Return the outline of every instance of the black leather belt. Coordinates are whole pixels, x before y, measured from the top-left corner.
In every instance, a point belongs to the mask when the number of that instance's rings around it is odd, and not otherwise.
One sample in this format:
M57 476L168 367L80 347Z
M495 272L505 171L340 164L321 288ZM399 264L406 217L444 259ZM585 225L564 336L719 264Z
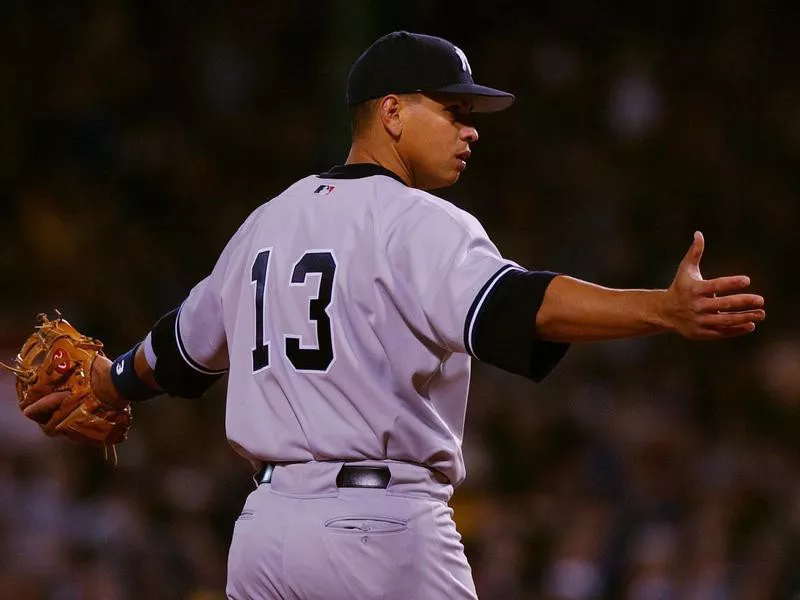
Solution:
M338 474L336 480L337 487L342 488L366 488L383 489L387 488L391 478L391 474L389 468L384 466L363 466L343 465ZM263 466L252 478L257 486L266 483L270 483L275 466L274 464L268 463Z

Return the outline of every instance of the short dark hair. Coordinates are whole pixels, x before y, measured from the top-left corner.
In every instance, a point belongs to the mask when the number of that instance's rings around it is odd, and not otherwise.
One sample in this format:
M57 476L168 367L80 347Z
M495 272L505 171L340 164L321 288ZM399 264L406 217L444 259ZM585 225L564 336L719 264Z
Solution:
M351 132L353 137L358 136L367 129L378 105L379 105L381 98L365 101L353 106L350 109Z

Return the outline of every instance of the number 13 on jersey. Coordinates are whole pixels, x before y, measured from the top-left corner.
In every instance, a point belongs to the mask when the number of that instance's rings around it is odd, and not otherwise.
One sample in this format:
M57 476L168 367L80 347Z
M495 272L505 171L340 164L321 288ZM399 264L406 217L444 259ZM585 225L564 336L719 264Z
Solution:
M336 272L336 261L332 251L306 251L294 265L290 281L283 284L289 287L311 285L307 280L310 275L319 274L319 284L316 296L310 296L308 302L308 320L316 325L317 346L301 346L301 337L284 331L284 355L297 371L326 372L334 360L334 355L331 324L328 308L332 299L332 293ZM255 343L252 353L254 373L268 368L270 364L270 342L265 340L265 299L268 292L269 266L273 248L260 250L256 256L252 266L251 275L255 298ZM281 285L280 281L269 285Z

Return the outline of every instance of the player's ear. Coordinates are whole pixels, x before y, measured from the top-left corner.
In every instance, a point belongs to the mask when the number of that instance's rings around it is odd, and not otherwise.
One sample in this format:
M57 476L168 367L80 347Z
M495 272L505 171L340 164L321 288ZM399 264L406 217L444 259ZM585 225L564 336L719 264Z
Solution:
M403 126L400 109L401 105L399 98L395 95L388 95L381 99L378 109L379 117L384 128L393 138L399 138L402 132Z

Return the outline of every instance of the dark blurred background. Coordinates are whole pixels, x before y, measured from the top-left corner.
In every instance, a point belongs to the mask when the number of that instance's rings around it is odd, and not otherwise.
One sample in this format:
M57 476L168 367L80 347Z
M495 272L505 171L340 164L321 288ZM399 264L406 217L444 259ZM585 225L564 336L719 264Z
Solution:
M476 363L464 446L469 475L452 502L482 599L635 600L800 598L800 333L796 314L800 132L800 13L795 3L737 0L697 2L550 2L235 2L121 1L27 2L6 0L0 15L0 354L11 360L39 312L59 307L79 329L103 339L111 356L126 350L208 273L225 242L249 212L297 179L344 161L350 141L343 87L350 63L377 36L400 28L447 37L467 52L477 81L516 92L519 101L507 112L477 118L481 138L461 182L441 195L476 214L504 254L530 268L548 268L616 287L666 287L696 228L706 233L705 276L749 273L755 290L768 296L768 319L753 336L719 343L696 343L669 336L577 347L541 386ZM45 438L16 411L12 376L0 375L0 596L29 599L222 599L231 526L250 488L249 466L229 449L224 437L224 384L200 401L161 398L136 408L134 429L115 469L96 451Z

